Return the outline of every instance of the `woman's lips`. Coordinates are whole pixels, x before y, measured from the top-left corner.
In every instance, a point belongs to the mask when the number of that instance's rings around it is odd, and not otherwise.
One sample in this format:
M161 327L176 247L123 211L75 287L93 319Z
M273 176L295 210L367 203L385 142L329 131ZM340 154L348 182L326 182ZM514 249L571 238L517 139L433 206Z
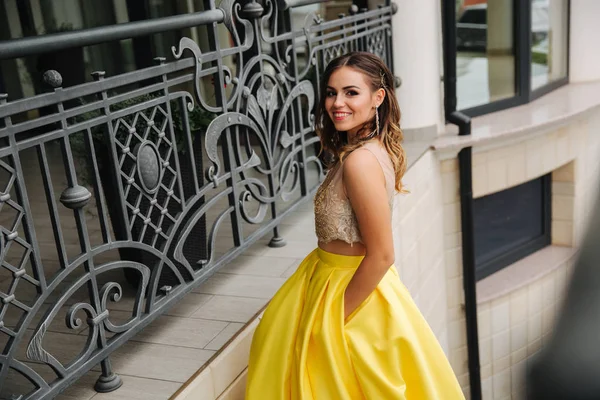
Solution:
M345 119L351 115L351 113L345 112L333 112L333 117L334 121L341 121Z

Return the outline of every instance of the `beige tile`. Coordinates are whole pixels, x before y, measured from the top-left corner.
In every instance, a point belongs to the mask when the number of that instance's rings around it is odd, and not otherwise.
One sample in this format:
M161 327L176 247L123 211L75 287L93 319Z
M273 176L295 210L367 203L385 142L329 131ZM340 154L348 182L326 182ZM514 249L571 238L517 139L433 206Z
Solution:
M213 351L183 347L146 343L131 340L111 354L112 367L116 373L145 378L184 383L215 353ZM98 365L94 370L99 371Z
M444 204L455 203L459 201L459 182L458 175L457 171L453 172L442 173L442 198Z
M408 286L413 286L418 282L419 276L419 258L418 248L415 243L415 246L411 249L408 252L398 265L401 269L400 276L404 284Z
M512 393L520 392L524 389L525 385L526 361L521 361L511 367L511 389Z
M523 360L526 360L528 355L527 351L527 347L524 347L516 351L511 354L511 364L513 365Z
M558 245L569 246L573 245L573 225L571 221L567 221L554 220L552 223L552 244Z
M444 205L443 213L444 217L444 232L447 234L461 232L461 224L460 203L450 203Z
M478 334L481 339L487 338L491 338L492 334L492 330L491 313L489 303L486 303L487 307L481 307L484 305L478 305L478 314L477 318L478 328Z
M480 364L483 365L491 365L492 361L492 347L491 338L482 338L484 339L480 339L479 344Z
M492 388L492 379L491 377L489 378L483 379L481 383L482 387L482 399L485 400L494 400Z
M224 392L227 388L244 370L248 364L248 359L253 333L257 323L254 323L237 336L219 355L208 367L211 369L215 394L219 395Z
M451 350L449 359L452 366L456 366L459 371L468 371L468 357L467 348L468 347L464 346L457 349Z
M496 192L505 189L508 185L508 171L507 160L503 158L499 159L488 162L487 167L488 181L488 185L487 189L488 193Z
M216 273L202 285L192 291L197 293L249 297L265 299L270 299L285 281L285 278L246 276Z
M468 386L461 386L461 390L462 390L464 397L465 395L465 400L471 400L470 387Z
M484 165L488 162L488 152L476 151L475 151L472 156L472 163L474 167Z
M552 332L554 328L555 316L556 314L554 305L550 305L543 311L542 316L542 334L547 334Z
M494 359L492 362L492 372L494 375L500 372L507 370L509 370L511 365L511 359L510 354L509 356L505 356L498 359Z
M528 319L528 343L532 343L533 341L541 339L542 331L542 319L541 312L536 314L530 315Z
M511 325L526 321L528 313L527 292L527 287L524 287L515 292L510 294L510 321Z
M574 216L574 197L554 194L552 197L552 219L555 220L572 221Z
M506 397L510 396L511 390L511 374L510 370L506 370L502 372L494 375L492 379L493 389L493 399L502 399Z
M447 277L448 279L462 277L463 269L462 248L458 247L457 248L446 250L446 265Z
M484 380L491 377L493 375L492 372L492 364L490 361L490 363L483 365L482 363L481 370L481 379Z
M526 320L515 324L511 326L511 350L513 353L527 346L528 338L528 331L527 333L528 326Z
M445 234L444 237L444 244L445 250L450 250L458 248L460 248L462 244L461 232L457 232L455 233Z
M492 330L492 334L496 334L504 331L509 329L510 323L510 304L508 296L504 296L500 299L492 301L491 312Z
M203 348L211 341L227 326L227 322L204 319L194 319L166 316L161 316L137 335L135 339L137 341L151 343L195 348L199 349Z
M559 182L575 182L575 175L574 162L571 162L559 168L552 172L552 180Z
M203 319L245 323L251 319L257 311L267 303L268 299L261 299L244 297L215 295L194 313L190 318L199 318Z
M244 328L244 324L240 323L231 323L216 336L204 349L217 351L226 345L228 341L242 329Z
M547 307L554 304L556 300L555 282L555 273L556 272L552 271L545 276L542 281L542 301L543 307Z
M210 368L206 368L190 382L185 387L178 395L170 400L214 400L216 396L213 383L212 372Z
M452 307L457 306L464 304L464 293L461 276L456 278L452 278L447 281L447 287L448 307Z
M529 343L527 349L528 353L528 357L530 357L537 353L541 348L542 346L542 342L541 338L540 338Z
M509 355L510 353L510 331L504 331L504 332L496 334L492 337L492 354L493 360L498 360Z
M556 146L556 141L552 137L548 139L550 140L546 140L542 148L542 163L544 171L552 171L558 165L557 161Z
M534 139L527 142L526 157L526 173L527 179L532 179L538 177L542 174L543 169L542 152L538 142Z
M567 271L566 264L556 269L555 282L555 292L558 296L563 295L566 291L567 277L566 273Z
M527 167L525 155L525 151L521 149L510 156L508 163L508 173L507 182L508 186L514 186L522 183L526 181L526 169Z
M556 157L557 164L562 165L566 164L571 157L570 140L571 133L566 129L561 129L556 132L556 136L555 140L557 152Z
M397 227L397 232L401 232L401 254L405 255L415 246L417 245L416 227L419 222L418 220L419 214L413 209L411 210L406 210L402 219L400 223Z
M568 182L552 181L552 192L553 196L558 196L573 197L575 194L575 186L573 182Z
M165 313L165 315L183 317L189 317L201 307L212 298L212 295L193 293L188 293L172 308Z
M244 400L245 396L246 383L247 377L247 370L244 370L228 388L223 393L217 400Z
M456 159L452 159L441 161L440 166L440 171L443 173L458 171L458 159L454 158Z
M529 317L536 314L540 313L542 310L542 287L539 282L535 282L528 286L528 313Z
M267 257L244 255L240 255L218 272L225 273L247 275L279 277L293 264L297 263L297 259L292 259L285 257Z
M488 193L488 178L487 165L483 164L473 168L472 176L472 180L473 196L475 198L482 197Z
M452 321L450 322L448 331L449 343L450 350L460 347L465 346L466 342L465 321L461 318L460 320Z
M448 320L449 322L453 321L457 321L465 318L465 314L464 309L461 305L456 307L449 307L448 310Z

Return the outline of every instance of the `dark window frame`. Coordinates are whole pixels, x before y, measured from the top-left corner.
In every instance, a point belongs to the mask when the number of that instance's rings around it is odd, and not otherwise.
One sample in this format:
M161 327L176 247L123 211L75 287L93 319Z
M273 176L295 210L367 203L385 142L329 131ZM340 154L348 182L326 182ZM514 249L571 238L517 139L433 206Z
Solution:
M569 60L570 48L570 22L571 0L567 0L567 24L566 53L567 61L566 76L548 83L542 87L531 90L531 0L513 0L513 26L514 32L513 36L516 62L515 63L515 96L464 109L459 110L467 116L474 117L526 104L540 97L565 85L569 82L570 66ZM445 45L444 52L446 51L456 65L457 59L457 47L449 48ZM451 26L456 26L456 20L446 21ZM458 81L454 81L455 90ZM453 16L444 16L448 18Z
M547 174L537 179L541 179L542 185L542 203L540 212L542 213L543 234L519 245L513 247L501 255L489 259L476 266L476 279L480 280L541 249L551 244L552 222L552 203L552 181L551 174Z

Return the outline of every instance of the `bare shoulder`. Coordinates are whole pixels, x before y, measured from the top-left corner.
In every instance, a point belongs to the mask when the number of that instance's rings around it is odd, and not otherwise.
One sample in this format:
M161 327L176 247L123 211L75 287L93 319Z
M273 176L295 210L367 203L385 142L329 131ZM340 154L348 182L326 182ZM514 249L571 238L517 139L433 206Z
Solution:
M349 174L353 175L357 174L361 174L365 173L372 172L374 168L379 168L379 162L375 154L365 147L360 148L355 150L350 154L346 158L343 163L344 175Z
M343 179L346 184L358 183L362 185L377 185L381 183L385 184L385 182L378 159L373 152L366 148L362 147L362 148L357 149L347 156L343 163Z

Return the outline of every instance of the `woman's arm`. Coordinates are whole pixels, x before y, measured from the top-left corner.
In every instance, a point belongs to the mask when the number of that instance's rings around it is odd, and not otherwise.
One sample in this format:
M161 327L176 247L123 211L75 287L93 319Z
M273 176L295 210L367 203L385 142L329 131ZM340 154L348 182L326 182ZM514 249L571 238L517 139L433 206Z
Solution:
M384 174L376 157L368 149L357 149L346 158L343 165L343 181L345 189L357 219L362 240L366 248L366 254L346 289L344 299L344 318L348 317L375 289L394 261L394 253L390 212Z

